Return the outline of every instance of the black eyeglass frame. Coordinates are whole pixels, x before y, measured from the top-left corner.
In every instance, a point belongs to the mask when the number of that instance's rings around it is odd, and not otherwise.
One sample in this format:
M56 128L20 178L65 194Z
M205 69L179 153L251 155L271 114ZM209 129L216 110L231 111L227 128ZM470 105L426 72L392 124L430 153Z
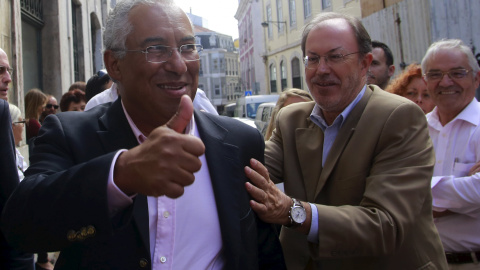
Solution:
M59 109L59 105L50 104L46 104L45 107L47 109L51 109L53 107L55 109Z
M21 120L23 121L17 121L12 123L13 125L24 124L25 125L26 124L26 120Z

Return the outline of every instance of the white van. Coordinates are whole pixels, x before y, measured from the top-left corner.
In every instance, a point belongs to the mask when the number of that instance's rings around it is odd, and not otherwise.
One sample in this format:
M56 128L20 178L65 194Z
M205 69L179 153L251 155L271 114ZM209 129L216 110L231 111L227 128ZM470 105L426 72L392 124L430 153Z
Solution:
M248 118L252 120L255 120L257 110L260 104L267 102L275 102L279 99L279 95L255 95L251 96L247 96L238 98L236 104L234 115L235 117L244 118Z
M254 120L257 129L261 132L264 137L270 121L272 114L273 111L276 105L276 102L268 102L260 105L257 110L255 121Z

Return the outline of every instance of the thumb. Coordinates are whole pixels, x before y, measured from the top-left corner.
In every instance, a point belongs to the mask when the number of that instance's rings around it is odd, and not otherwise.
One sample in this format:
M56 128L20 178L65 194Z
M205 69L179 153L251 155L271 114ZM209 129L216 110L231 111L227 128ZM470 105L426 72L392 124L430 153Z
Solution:
M193 113L193 104L191 98L187 95L183 95L181 98L178 109L174 116L170 119L166 125L168 127L179 133L183 133L183 132L189 123L192 117Z

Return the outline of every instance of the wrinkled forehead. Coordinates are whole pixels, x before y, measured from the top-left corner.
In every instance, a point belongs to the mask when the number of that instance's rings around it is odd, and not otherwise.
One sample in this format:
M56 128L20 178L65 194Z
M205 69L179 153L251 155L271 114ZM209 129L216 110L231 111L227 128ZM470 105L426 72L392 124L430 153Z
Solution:
M467 55L462 51L458 49L454 48L440 48L433 52L430 56L426 63L426 71L431 70L447 70L457 68L471 69L468 59Z

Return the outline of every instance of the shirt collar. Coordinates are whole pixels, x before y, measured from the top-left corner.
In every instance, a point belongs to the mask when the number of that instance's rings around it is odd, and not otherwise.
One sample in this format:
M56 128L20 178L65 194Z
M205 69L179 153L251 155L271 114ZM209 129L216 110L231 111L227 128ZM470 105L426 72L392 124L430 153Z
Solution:
M366 85L364 85L362 89L355 99L343 110L341 114L339 114L332 125L335 124L339 123L340 127L342 126L344 121L348 116L349 114L360 100L363 96L366 90ZM311 121L315 123L318 126L324 131L328 126L324 118L319 105L315 104L311 114L310 117Z
M147 138L137 127L129 115L124 106L123 101L122 99L121 101L122 107L128 122L139 144L143 143ZM194 132L196 127L195 124L194 118L194 114L192 114L192 117L189 124L187 126L185 130L185 134L189 134L190 135L195 136Z
M454 122L456 120L462 120L470 123L476 126L479 124L480 114L480 107L477 100L474 97L473 100L450 122ZM426 115L429 125L438 130L441 129L442 126L439 119L438 112L438 107L435 107L431 112Z

